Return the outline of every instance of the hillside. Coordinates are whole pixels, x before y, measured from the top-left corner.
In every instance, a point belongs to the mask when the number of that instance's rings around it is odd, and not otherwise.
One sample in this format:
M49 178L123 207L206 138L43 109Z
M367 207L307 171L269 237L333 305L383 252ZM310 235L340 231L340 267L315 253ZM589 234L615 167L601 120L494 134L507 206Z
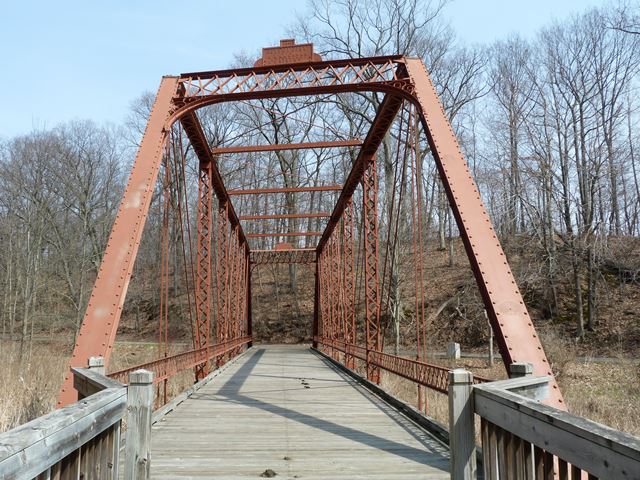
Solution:
M557 287L557 311L553 316L545 299L543 280L544 263L542 254L533 238L521 237L505 245L505 250L536 327L543 338L554 339L548 349L571 349L577 356L634 356L640 343L640 287L637 273L640 269L640 238L609 238L609 256L601 259L597 285L596 323L580 342L576 341L575 304L568 258L561 257ZM429 348L442 350L448 341L457 341L467 350L487 351L489 333L480 298L460 239L453 240L453 266L449 264L449 249L439 250L435 242L429 242L425 256L425 284L426 288ZM258 342L279 343L310 342L313 314L313 293L314 271L313 266L296 266L296 295L290 289L289 270L285 264L254 267L252 280L254 336ZM125 337L154 339L156 334L157 301L134 288L119 330ZM407 347L414 343L413 311L415 286L408 256L403 260L401 255L399 278L404 318L401 323L401 345ZM179 295L172 307L171 338L188 341L191 337L185 295ZM386 345L393 345L393 333L390 325L386 330Z

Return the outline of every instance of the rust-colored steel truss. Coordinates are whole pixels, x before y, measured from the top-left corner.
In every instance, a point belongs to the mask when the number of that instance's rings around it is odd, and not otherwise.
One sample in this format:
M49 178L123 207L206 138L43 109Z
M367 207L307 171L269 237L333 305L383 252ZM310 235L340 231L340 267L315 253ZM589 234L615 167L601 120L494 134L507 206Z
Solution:
M292 187L268 188L251 189L231 190L228 191L228 195L234 196L239 195L259 195L266 194L289 193L314 192L329 191L342 191L342 185L327 185L325 186Z
M238 348L250 343L251 339L248 335L225 343L208 345L201 348L178 353L170 356L117 371L108 374L109 377L122 383L126 384L128 381L128 374L138 369L145 369L154 372L154 383L160 383L183 371L198 367L198 366L209 362L229 353Z
M322 343L350 357L371 363L378 368L395 374L418 384L446 394L448 390L448 374L450 369L442 366L376 351L367 353L367 348L342 341L316 338L317 343ZM478 384L488 382L493 380L480 376L474 375L474 383Z
M315 213L289 214L281 214L259 215L252 215L240 216L240 220L250 221L253 220L263 220L286 219L293 219L316 218L328 218L331 214L327 212L319 212Z
M250 256L250 265L256 265L279 264L311 264L316 262L315 249L289 249L287 250L252 250Z
M70 362L71 367L84 367L91 356L102 356L109 360L138 248L169 133L180 125L200 162L194 292L196 311L193 350L147 364L163 381L180 369L195 368L197 379L207 374L212 359L219 365L251 343L251 270L254 266L275 263L315 264L314 344L354 368L356 360L364 362L369 380L379 381L381 369L443 392L447 388L444 368L382 352L381 324L381 277L378 247L378 187L375 158L378 149L403 105L411 105L420 120L457 223L506 366L519 360L533 363L535 375L553 375L518 288L454 134L426 70L420 59L397 56L321 61L309 45L298 46L288 40L279 47L264 50L264 56L251 68L188 73L162 79L111 233ZM196 111L205 106L226 102L285 97L334 95L345 92L377 92L384 95L365 139L288 145L224 146L211 150ZM215 155L293 149L337 147L359 148L357 156L343 185L301 186L226 190ZM237 217L231 198L236 195L339 191L338 198L322 232L297 232L245 235L240 220L314 218L312 213L271 214ZM300 234L321 236L314 250L290 249L250 251L249 239L270 235L283 236ZM363 345L359 345L355 271L361 260L364 280ZM361 259L356 260L353 202L357 187L362 189ZM60 394L59 406L76 399L68 374ZM558 386L553 379L550 403L565 409ZM296 58L295 63L279 64L286 55L284 49ZM213 195L217 200L217 217L214 221ZM209 343L212 329L216 332L214 344Z
M211 279L212 273L212 261L211 254L212 240L211 236L213 228L212 221L212 203L211 174L212 166L210 162L200 166L198 182L199 193L198 198L198 208L197 239L198 243L196 269L195 301L196 319L195 344L196 349L206 348L210 342L212 291ZM208 361L196 367L196 379L201 381L209 372ZM206 358L210 358L207 353Z
M258 238L279 237L284 237L317 236L322 236L322 232L272 232L268 233L256 233L246 234L247 238Z
M362 140L358 139L353 139L349 140L342 140L318 142L296 143L284 144L252 145L220 147L211 150L214 155L219 155L240 153L261 152L293 150L316 149L321 149L347 147L354 147L362 145Z

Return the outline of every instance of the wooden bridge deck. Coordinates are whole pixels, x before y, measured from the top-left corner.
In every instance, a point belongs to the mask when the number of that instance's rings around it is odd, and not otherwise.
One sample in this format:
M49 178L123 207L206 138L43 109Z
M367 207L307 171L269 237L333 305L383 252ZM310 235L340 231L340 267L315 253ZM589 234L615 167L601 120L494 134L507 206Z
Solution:
M259 478L269 468L281 479L448 479L448 450L434 439L349 377L331 367L326 361L304 346L256 346L157 423L152 430L151 478L158 479L215 478L234 479Z

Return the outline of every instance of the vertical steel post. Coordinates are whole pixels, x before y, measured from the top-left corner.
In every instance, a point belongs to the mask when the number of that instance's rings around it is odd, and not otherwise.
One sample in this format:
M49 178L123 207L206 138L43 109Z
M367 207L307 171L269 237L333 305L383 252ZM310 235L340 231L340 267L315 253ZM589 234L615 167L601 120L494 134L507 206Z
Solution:
M212 264L211 260L212 204L211 173L211 162L200 165L199 172L197 218L197 251L195 297L196 329L196 345L193 346L197 349L207 347L207 361L200 365L196 366L196 380L202 380L209 372L209 356L211 313L211 276Z
M246 328L246 332L247 336L252 337L252 271L250 263L247 270L247 314L246 319L247 323ZM252 340L251 339L247 345L249 347L253 346Z
M353 216L353 207L351 199L349 199L343 214L343 276L344 293L343 298L344 322L344 341L348 344L356 344L355 303L354 257ZM351 355L345 355L345 364L348 368L355 369L355 358Z
M334 251L335 263L335 279L337 294L335 298L337 315L336 320L336 338L341 341L345 341L344 332L344 294L343 271L344 267L342 261L342 228L335 232L336 239ZM341 355L339 351L337 355ZM346 361L343 356L343 361Z
M367 359L367 379L378 384L380 380L380 369L370 363L371 351L379 351L381 345L379 317L380 310L378 260L378 230L377 207L377 176L375 156L373 154L366 165L363 177L363 227L365 290L365 328Z
M319 314L320 294L319 273L320 255L316 254L316 259L314 279L314 288L315 292L314 299L313 324L312 333L312 344L313 348L318 348L318 342L317 340L320 335L319 322Z
M321 334L322 338L326 339L330 338L331 333L330 330L329 320L328 297L327 266L327 250L323 249L321 253L319 263L320 282L319 289L320 287L321 327Z
M228 321L227 316L227 300L228 278L229 270L228 265L229 257L228 253L229 235L228 208L228 203L219 203L218 218L218 230L217 237L218 241L217 264L217 323L216 327L217 343L223 343L227 341L228 330L227 325ZM218 359L218 365L224 363L224 359L221 355Z
M228 314L227 312L229 335L229 339L233 341L236 337L237 313L237 301L239 284L238 280L239 280L238 262L239 258L238 251L239 250L238 227L234 226L232 230L230 245L230 264L229 262L230 272L228 294Z
M331 340L333 341L337 339L338 328L337 327L339 321L338 318L338 286L336 282L337 265L336 264L336 236L332 234L328 246L328 259L329 273L328 277L330 317L331 329ZM337 361L339 357L339 351L335 347L332 352L332 356Z

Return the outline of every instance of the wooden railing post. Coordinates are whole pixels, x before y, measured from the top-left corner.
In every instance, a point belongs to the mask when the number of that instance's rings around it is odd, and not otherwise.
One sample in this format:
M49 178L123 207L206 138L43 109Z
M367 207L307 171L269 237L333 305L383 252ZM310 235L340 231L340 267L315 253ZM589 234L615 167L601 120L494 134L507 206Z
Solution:
M510 378L520 378L534 375L533 374L533 366L531 363L521 362L515 362L510 365Z
M104 358L100 356L96 356L98 357L90 357L88 363L88 369L96 372L102 375L105 375L105 369Z
M452 480L476 480L476 453L473 396L473 374L461 369L455 369L449 372L449 386L448 390L449 408L450 460Z
M153 373L145 370L137 370L129 374L129 379L127 399L127 420L124 480L146 480L150 478L150 463L151 425L154 396L153 379Z

